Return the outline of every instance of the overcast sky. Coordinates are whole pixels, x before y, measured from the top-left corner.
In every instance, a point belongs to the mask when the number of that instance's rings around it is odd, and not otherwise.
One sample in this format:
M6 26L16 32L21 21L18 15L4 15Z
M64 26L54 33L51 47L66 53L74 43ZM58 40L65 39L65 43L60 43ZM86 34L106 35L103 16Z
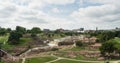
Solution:
M108 29L118 27L120 27L120 0L0 0L0 26L3 27L9 27L14 29L17 25L25 27L29 29L33 27L39 27L43 29L45 28L50 29L64 28L65 29L74 29L83 27L86 29L94 29L97 27L101 29Z

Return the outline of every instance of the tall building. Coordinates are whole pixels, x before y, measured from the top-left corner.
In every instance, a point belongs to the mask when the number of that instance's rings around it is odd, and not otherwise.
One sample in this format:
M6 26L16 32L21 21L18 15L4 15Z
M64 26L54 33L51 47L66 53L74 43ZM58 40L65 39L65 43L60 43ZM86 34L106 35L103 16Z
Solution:
M98 27L96 27L96 31L98 31Z
M80 31L84 31L84 28L80 28Z

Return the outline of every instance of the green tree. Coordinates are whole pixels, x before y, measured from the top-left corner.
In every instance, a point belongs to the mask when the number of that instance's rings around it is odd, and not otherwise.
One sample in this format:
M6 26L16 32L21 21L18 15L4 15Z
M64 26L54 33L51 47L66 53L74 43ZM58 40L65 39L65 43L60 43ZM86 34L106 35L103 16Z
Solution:
M83 43L80 41L76 41L76 46L81 47L83 46Z
M107 31L109 32L104 32L98 35L99 41L101 42L105 42L109 40L114 38L115 36L115 32Z
M115 37L119 37L120 39L120 31L116 31L115 33Z
M33 34L32 32L31 37L36 37L37 36L34 32Z
M7 32L10 33L12 31L11 28L7 28Z
M13 30L10 34L8 41L8 43L14 45L19 44L19 41L22 36L23 35L18 32L14 31Z
M119 53L120 55L120 43L118 43L115 45L116 49L116 53Z
M101 54L105 56L107 55L107 52L109 56L112 56L110 55L118 49L114 46L117 44L117 43L112 40L109 41L104 43L103 43L101 47L100 48Z
M31 33L33 33L37 34L42 32L40 28L36 27L34 27L31 29Z
M16 26L16 31L22 34L25 34L26 32L26 28L20 26Z
M5 35L7 32L5 28L0 28L0 35Z

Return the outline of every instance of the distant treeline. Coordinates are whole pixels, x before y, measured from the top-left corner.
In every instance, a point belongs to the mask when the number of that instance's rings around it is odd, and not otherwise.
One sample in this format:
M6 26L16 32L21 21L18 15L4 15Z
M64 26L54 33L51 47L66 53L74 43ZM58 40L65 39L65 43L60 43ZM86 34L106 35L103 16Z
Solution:
M99 42L103 42L107 41L116 37L120 38L120 31L98 31L94 33L90 33L91 36L96 36L97 37Z

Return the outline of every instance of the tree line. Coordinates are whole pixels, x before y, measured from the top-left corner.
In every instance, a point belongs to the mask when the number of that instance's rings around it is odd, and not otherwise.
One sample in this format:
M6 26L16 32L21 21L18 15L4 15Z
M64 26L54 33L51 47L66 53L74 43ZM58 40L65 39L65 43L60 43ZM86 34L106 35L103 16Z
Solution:
M31 35L31 36L35 37L33 36L37 36L35 35L42 32L40 28L38 27L33 27L32 29L28 30L24 27L20 26L16 26L16 28L17 29L13 30L10 28L5 29L7 28L1 28L0 26L0 36L6 35L9 34L8 43L10 44L14 44L12 45L18 44L20 39L23 35L23 34L30 33Z

